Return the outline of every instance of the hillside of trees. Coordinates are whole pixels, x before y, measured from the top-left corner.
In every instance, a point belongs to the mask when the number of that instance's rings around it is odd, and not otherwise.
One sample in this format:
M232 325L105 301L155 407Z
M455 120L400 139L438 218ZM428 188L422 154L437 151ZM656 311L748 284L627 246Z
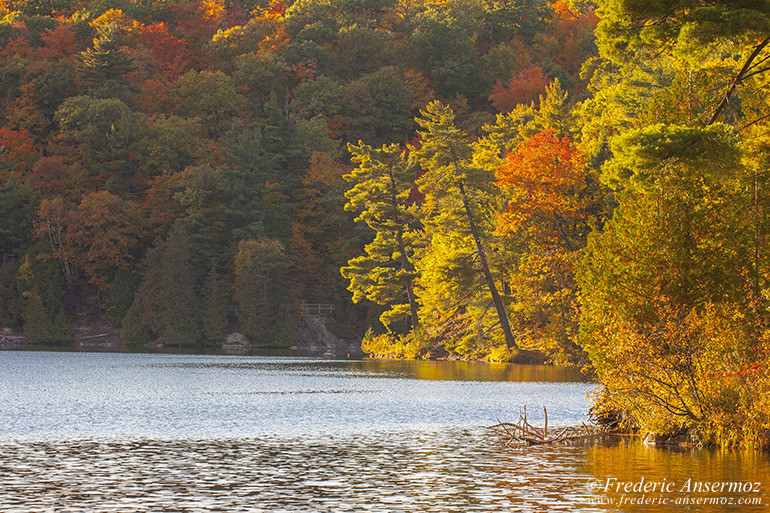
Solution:
M354 305L340 270L370 242L375 232L352 221L356 215L345 211L346 173L352 169L348 144L402 144L416 137L418 111L435 98L454 106L466 130L477 133L498 114L535 100L553 79L586 96L579 66L593 51L594 17L536 1L503 7L492 2L300 1L288 4L279 2L25 1L0 3L0 120L0 244L4 262L0 272L0 326L10 327L38 343L61 343L72 339L70 326L103 320L123 329L124 342L135 344L157 341L191 347L220 345L228 324L235 323L258 345L291 345L291 329L304 303L334 303L338 331L358 338L383 309L374 303Z
M701 443L768 445L770 421L770 254L767 250L768 214L770 12L764 2L671 1L651 2L557 0L297 0L293 2L0 0L0 251L0 323L41 344L68 343L74 326L104 321L120 329L124 344L216 348L230 329L242 330L256 346L291 345L294 326L307 303L335 304L334 329L343 336L360 339L369 354L413 358L454 356L508 361L531 351L593 371L603 383L594 411L631 427L659 433L685 431Z

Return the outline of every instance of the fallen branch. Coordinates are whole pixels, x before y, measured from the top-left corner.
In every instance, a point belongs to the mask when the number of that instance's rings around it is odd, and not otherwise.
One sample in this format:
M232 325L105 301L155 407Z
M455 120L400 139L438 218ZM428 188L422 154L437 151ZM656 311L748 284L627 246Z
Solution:
M613 432L601 426L590 426L583 423L579 426L569 426L560 430L548 429L548 420L547 410L543 406L544 416L544 424L542 428L534 426L528 422L526 409L525 405L517 423L502 422L498 419L498 423L487 428L497 431L503 439L503 445L540 445L598 438L609 435Z

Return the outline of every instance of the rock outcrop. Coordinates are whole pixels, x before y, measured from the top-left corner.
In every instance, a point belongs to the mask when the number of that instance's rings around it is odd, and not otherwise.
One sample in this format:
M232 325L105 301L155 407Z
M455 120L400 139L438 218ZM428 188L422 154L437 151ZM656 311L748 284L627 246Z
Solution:
M292 349L313 354L319 353L340 356L359 356L364 355L359 344L349 343L335 335L327 328L327 318L317 315L305 314L301 316L296 332L296 345Z
M226 354L247 354L251 351L252 345L244 333L229 333L227 336L222 348Z

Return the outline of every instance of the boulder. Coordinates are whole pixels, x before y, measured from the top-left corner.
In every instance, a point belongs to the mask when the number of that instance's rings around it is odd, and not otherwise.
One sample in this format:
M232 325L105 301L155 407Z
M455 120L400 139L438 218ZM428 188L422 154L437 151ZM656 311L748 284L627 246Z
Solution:
M222 346L222 348L226 354L246 354L250 352L252 348L252 346L245 334L241 333L231 333L226 336L226 339Z

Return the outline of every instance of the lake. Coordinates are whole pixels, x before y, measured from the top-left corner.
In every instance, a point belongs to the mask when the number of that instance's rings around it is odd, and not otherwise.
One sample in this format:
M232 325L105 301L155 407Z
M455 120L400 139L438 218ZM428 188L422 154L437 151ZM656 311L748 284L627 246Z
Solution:
M515 421L526 404L532 424L542 424L542 407L547 406L549 428L587 422L588 395L597 387L569 369L472 362L418 362L277 357L45 352L0 352L0 511L190 511L397 511L401 512L540 511L770 511L770 458L765 454L726 451L672 450L645 446L633 440L539 447L506 447L485 427L501 420Z

